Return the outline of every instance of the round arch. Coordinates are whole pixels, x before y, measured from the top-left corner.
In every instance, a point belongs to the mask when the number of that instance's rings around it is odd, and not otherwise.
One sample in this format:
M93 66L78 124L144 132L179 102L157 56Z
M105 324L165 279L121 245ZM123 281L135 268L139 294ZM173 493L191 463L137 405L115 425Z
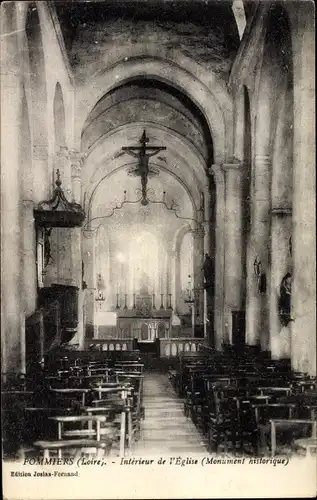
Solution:
M218 100L209 87L186 69L183 68L174 61L165 60L152 56L132 57L127 61L122 60L94 76L87 86L82 86L82 91L86 96L85 100L78 94L78 100L86 109L82 109L82 120L77 122L77 137L80 137L81 131L87 118L97 102L106 94L117 87L132 81L137 78L148 78L160 81L167 85L175 88L186 95L197 107L204 116L208 124L214 144L214 159L216 163L224 161L226 157L230 156L232 145L232 134L231 117L227 118L229 113L231 114L231 101L226 92L215 79L213 83L217 93ZM223 106L219 104L219 94L225 95Z
M118 172L128 167L134 163L126 163L118 167L113 170L100 179L94 187L89 199L87 201L87 213L89 225L93 220L93 218L91 219L93 201L97 191L100 187L103 182L110 179L114 175ZM184 182L181 178L174 173L167 169L167 168L160 165L159 169L166 172L177 180L179 183L185 190L190 200L194 217L197 217L197 208L194 197L188 186ZM152 165L157 166L157 164L152 162Z

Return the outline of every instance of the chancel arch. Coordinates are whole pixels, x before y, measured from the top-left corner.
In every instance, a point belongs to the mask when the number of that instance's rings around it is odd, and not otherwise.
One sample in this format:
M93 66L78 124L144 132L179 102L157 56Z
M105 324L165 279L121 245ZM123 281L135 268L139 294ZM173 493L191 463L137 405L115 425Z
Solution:
M213 90L218 90L217 97L224 99L221 106L206 84L200 81L194 76L186 70L169 60L162 60L158 57L150 57L134 58L130 56L101 73L94 76L94 85L88 89L83 85L82 92L89 90L90 108L83 109L85 104L87 107L87 98L81 101L83 120L82 124L78 123L77 136L80 136L86 120L96 103L106 94L118 86L140 78L144 79L157 80L175 88L185 95L201 110L207 109L203 114L213 137L214 151L213 155L220 163L228 155L232 144L229 139L232 134L232 126L230 119L231 102L224 92L220 92L217 85L214 81Z

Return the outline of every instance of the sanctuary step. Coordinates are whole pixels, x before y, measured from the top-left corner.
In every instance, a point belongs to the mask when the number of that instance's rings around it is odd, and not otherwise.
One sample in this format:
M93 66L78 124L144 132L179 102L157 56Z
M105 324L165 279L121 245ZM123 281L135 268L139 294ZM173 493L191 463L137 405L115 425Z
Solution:
M145 419L141 425L141 434L140 439L135 445L133 451L133 455L138 455L149 454L153 455L162 454L166 455L177 454L205 454L207 451L206 446L194 424L184 416L182 400L177 397L173 389L167 376L162 373L146 372L144 380L144 397L143 402L145 409Z

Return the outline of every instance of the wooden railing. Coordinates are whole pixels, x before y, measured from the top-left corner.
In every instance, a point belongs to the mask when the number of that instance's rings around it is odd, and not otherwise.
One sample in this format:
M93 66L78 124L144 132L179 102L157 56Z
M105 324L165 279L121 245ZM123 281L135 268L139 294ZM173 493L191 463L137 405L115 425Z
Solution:
M160 339L160 357L173 357L177 356L180 352L196 352L199 350L199 346L203 343L204 339L200 338L169 338L165 339Z
M85 348L88 349L103 351L133 351L133 339L87 339L85 344Z

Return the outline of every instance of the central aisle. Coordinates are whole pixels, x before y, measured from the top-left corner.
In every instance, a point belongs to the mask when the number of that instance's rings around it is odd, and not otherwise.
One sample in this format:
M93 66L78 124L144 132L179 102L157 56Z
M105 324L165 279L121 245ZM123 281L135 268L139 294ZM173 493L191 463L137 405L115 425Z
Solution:
M139 455L147 453L152 454L178 454L182 455L189 454L197 454L206 453L206 448L199 433L191 420L185 417L183 411L183 401L177 397L172 387L168 378L164 373L145 373L144 380L144 396L145 418L141 423L141 436L139 441L134 446L134 454Z

